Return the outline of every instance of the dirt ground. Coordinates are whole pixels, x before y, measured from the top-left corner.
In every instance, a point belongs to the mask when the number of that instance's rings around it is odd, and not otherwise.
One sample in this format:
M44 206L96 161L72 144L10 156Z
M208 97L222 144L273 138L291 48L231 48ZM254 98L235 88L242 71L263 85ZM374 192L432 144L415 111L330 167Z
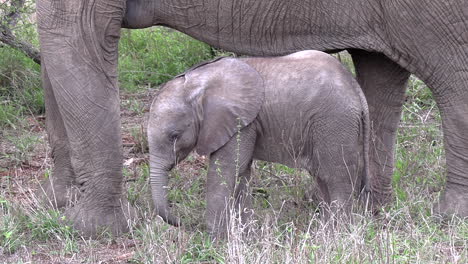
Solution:
M37 191L44 176L51 168L50 148L47 143L47 136L44 116L26 117L20 130L19 127L7 129L1 132L0 143L0 192L6 200L20 204L26 208L35 208L37 202L33 195ZM123 236L116 239L86 240L80 239L78 253L62 255L64 241L52 241L42 244L23 245L14 253L10 255L0 252L0 263L127 263L133 257L136 246L139 242L128 236ZM124 150L124 167L129 171L134 171L141 164L147 162L148 158L146 142L146 120L151 102L156 90L150 90L140 94L121 94L121 107L122 135ZM28 142L18 143L22 137L28 138ZM204 165L204 159L193 161ZM195 169L191 166L185 165L186 169ZM125 181L135 181L131 176Z
M172 180L173 189L179 191L171 200L174 209L178 209L187 224L184 228L171 227L149 213L150 204L140 206L141 211L146 213L145 217L132 232L116 238L105 236L96 240L88 240L76 235L63 235L64 228L57 220L62 216L55 211L40 207L34 194L39 188L41 182L51 169L50 149L47 143L44 116L25 117L14 127L0 131L0 216L5 218L13 215L15 220L27 218L20 231L15 233L21 243L10 255L1 246L5 244L0 240L0 263L158 263L155 259L164 259L160 263L219 263L219 253L224 263L248 263L246 256L262 261L256 263L282 263L277 261L263 261L262 257L270 258L281 252L277 259L296 260L299 256L304 264L310 261L310 255L316 256L316 263L360 263L362 259L366 263L382 262L403 263L466 263L466 223L460 220L441 225L429 216L431 205L436 201L444 181L441 177L445 170L445 164L440 127L430 113L413 103L404 107L411 109L403 116L399 137L394 187L397 199L386 212L375 218L365 215L357 215L358 222L354 225L345 224L342 232L332 236L326 227L322 228L317 218L316 206L312 205L307 193L311 178L287 167L257 162L254 167L253 195L257 205L254 223L260 223L258 230L263 236L252 244L234 243L218 248L209 242L205 242L202 221L204 210L204 177L196 177L207 171L207 159L195 155L179 164ZM122 93L121 98L121 112L123 145L124 187L129 197L147 194L147 180L143 177L148 159L146 135L146 120L152 99L157 90L151 89L137 94ZM45 238L39 239L31 233L43 231ZM0 239L5 237L2 222L0 218ZM134 200L151 203L149 198ZM40 218L46 213L46 221Z

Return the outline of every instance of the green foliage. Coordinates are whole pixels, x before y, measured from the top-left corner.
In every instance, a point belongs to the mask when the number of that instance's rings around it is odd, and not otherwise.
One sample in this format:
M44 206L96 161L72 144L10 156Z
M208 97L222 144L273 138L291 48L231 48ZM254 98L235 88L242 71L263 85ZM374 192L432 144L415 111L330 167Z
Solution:
M8 47L0 47L0 127L8 126L13 127L18 123L22 116L33 114L43 114L45 110L43 90L41 88L40 67L30 59L18 51Z
M428 197L434 197L444 184L444 174L445 166L443 140L441 129L440 115L436 104L428 87L420 80L412 76L410 79L407 92L407 101L403 108L397 143L395 170L393 177L393 184L397 201L397 206L404 206L410 200L415 199L414 194L418 194L418 199L424 200Z
M190 247L184 252L180 258L179 263L187 264L192 263L225 263L224 257L215 245L214 245L209 236L202 234L196 234L192 239L191 247Z
M149 175L149 166L145 164L136 168L132 171L124 167L123 173L128 182L127 187L127 198L129 202L133 205L142 205L153 201L147 197L146 194L149 194L149 183L148 179ZM145 202L145 198L147 199Z
M4 0L0 2L0 27L3 26L12 31L19 40L29 43L33 46L38 47L39 45L37 29L37 25L35 23L35 0ZM15 11L19 14L14 21L7 17L7 14L13 14ZM10 4L16 2L14 6ZM19 2L23 2L22 4L18 5Z
M164 28L158 27L141 30L122 30L122 37L120 43L119 80L122 88L127 91L133 91L156 86L187 70L190 66L211 58L217 53L204 43L195 40L186 35ZM4 46L0 46L0 127L10 126L14 128L24 115L35 114L43 114L45 110L43 89L41 89L40 66L17 50ZM17 32L20 38L37 45L37 35L34 24L28 23L22 23ZM137 102L129 101L132 105L131 110L138 114L142 114L142 105Z
M142 125L135 127L131 128L131 129L130 133L135 143L133 152L136 153L140 153L144 154L149 152L148 140L147 137L146 128Z
M122 103L123 108L130 110L134 115L141 115L143 114L145 110L145 106L144 103L143 103L137 99L133 98L129 99L127 99L121 100L121 105Z
M175 76L187 70L190 66L213 57L211 48L207 45L181 33L168 29L160 27L138 30L122 30L122 35L119 48L120 55L119 60L119 72L121 88L128 91L135 91L147 87L154 87L173 78Z
M177 168L170 173L169 180L175 187L170 189L168 193L168 199L173 204L174 214L182 216L186 224L202 227L198 219L203 215L206 206L205 199L198 199L205 194L206 173L206 169L200 169L197 176L191 177L190 179L186 179Z
M0 195L0 250L5 252L0 252L0 256L3 253L11 253L18 249L18 247L22 245L23 241L24 233L24 225L21 224L20 218L15 213L12 207L10 202L6 199Z
M40 79L39 66L21 52L12 48L5 46L0 43L0 127L15 127L23 115L40 114L44 112L44 103L43 94L40 83ZM27 0L23 3L10 1L2 1L0 4L0 32L6 28L16 36L18 40L30 43L34 46L38 46L38 40L36 30L36 26L30 18L34 11L35 2L31 0ZM18 9L21 16L12 16L18 18L12 20L6 17L7 14L11 14Z
M24 207L17 203L11 202L0 195L0 252L12 254L22 246L28 246L31 240L44 242L55 241L61 242L65 245L63 249L67 253L71 253L77 250L76 239L77 235L71 227L65 224L64 218L59 211L53 210L46 210L43 208Z
M15 165L19 165L24 162L28 161L31 155L31 153L39 142L40 142L40 138L38 136L31 134L23 134L25 135L6 136L6 138L15 148L9 153L0 153L0 158L5 158L11 161Z
M41 210L36 213L28 224L28 227L31 231L32 238L41 241L47 241L58 238L61 240L72 239L76 235L74 230L70 226L66 224L66 220L64 216L62 216L61 212L54 210Z
M397 263L466 263L468 259L467 247L468 225L466 220L454 218L441 224L430 212L432 204L437 201L444 183L445 163L439 113L430 91L419 79L411 77L398 135L393 184L396 201L383 210L379 216L370 216L360 211L353 214L353 222L337 222L332 233L329 223L320 222L315 205L311 203L308 194L314 181L307 173L284 165L256 162L252 179L254 218L248 224L251 239L232 227L227 240L212 242L204 227L206 166L199 158L191 156L177 167L170 175L168 195L174 214L180 217L184 225L180 228L171 227L152 215L148 183L149 171L146 163L126 167L124 173L128 200L135 206L142 217L129 234L111 241L104 239L92 242L82 239L68 226L61 212L44 208L31 198L31 192L20 190L25 180L9 172L9 168L0 169L0 259L16 254L20 257L8 262L36 261L33 256L43 254L49 263L55 254L59 262L81 262L90 257L95 262L125 262L125 258L106 260L107 250L116 247L116 258L124 250L132 253L126 260L130 263L288 263L372 263L379 261ZM120 45L119 79L123 91L137 92L161 84L195 64L219 54L208 46L185 35L163 28L153 28L141 30L123 30ZM21 53L0 45L0 127L16 127L24 115L44 113L44 102L40 81L39 66ZM28 159L39 138L26 132L15 138L2 132L1 136L7 144L14 146L14 151L0 157L14 161L14 165L20 165ZM125 155L147 155L147 143L143 127L137 126L129 132L137 144L134 153ZM21 39L37 45L37 37L34 24L21 21L15 32ZM121 105L136 116L141 116L146 109L141 101L129 99ZM354 69L349 53L340 53L339 59L354 73ZM49 175L50 167L44 173Z
M347 51L343 51L332 55L342 63L353 75L356 75L356 73L353 61L351 56Z

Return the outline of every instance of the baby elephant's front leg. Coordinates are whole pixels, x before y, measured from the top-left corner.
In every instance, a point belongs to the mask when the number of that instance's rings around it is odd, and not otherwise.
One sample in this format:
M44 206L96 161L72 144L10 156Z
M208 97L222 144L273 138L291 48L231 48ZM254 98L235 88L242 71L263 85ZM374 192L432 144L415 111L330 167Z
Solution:
M249 127L245 127L239 134L234 136L225 146L215 152L211 155L206 188L207 209L206 218L208 231L215 236L221 237L225 237L232 216L239 216L242 224L252 212L246 207L250 206L250 197L248 188L248 184L250 179L250 169L255 141L255 133L250 133Z
M240 223L244 223L251 213L250 206L250 196L248 186L250 178L250 168L244 169L244 171L236 176L235 170L229 165L224 167L219 159L211 163L208 177L206 194L207 200L207 214L206 216L208 231L215 236L224 237L234 217L240 220Z

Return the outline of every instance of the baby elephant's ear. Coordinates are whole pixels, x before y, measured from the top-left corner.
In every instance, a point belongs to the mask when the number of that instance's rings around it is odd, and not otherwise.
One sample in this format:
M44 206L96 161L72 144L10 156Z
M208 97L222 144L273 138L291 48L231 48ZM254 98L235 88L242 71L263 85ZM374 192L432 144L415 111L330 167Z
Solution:
M263 79L257 71L246 63L238 59L229 58L225 58L200 67L187 74L186 77L188 82L195 82L200 91L203 93L198 101L201 105L202 119L196 149L199 154L204 155L208 155L225 145L235 133L252 122L257 116L263 104L265 94Z

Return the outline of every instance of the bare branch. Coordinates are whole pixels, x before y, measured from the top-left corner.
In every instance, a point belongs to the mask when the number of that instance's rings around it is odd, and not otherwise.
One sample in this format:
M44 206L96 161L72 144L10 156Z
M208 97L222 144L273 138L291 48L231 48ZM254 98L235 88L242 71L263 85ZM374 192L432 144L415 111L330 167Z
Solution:
M0 41L13 48L17 49L21 51L35 62L39 64L41 63L40 54L40 52L34 47L30 44L19 40L15 37L9 29L5 28L2 26L0 26Z

